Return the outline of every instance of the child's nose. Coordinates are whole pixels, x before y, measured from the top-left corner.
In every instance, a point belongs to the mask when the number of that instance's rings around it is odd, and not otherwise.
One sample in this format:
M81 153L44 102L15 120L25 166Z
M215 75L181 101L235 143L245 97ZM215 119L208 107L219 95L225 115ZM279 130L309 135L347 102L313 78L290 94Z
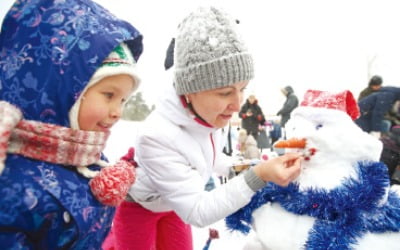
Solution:
M111 116L112 118L119 119L122 115L122 107L123 109L122 105L114 105L112 109L111 110Z

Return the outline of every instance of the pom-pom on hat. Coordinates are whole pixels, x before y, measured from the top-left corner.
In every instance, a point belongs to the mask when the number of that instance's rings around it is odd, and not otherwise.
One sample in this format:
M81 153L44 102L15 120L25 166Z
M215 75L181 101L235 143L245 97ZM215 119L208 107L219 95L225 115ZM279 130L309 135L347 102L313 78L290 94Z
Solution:
M209 90L228 86L238 82L250 80L254 77L253 59L236 30L237 22L221 10L214 7L201 7L188 15L178 26L178 33L175 38L174 59L175 66L174 71L174 83L177 94L179 95Z
M304 94L304 99L299 106L304 106L324 108L340 110L345 112L354 120L358 118L360 114L359 110L358 105L352 93L348 90L337 93L333 93L324 91L314 90L309 90Z
M85 88L80 95L80 96L71 109L69 114L70 120L71 128L75 129L79 129L78 118L78 114L81 101L84 94L89 88L104 78L115 75L124 74L130 75L134 81L134 86L132 92L138 88L140 82L140 78L138 76L135 59L133 57L131 52L128 47L125 43L121 43L104 59L102 63L93 75Z

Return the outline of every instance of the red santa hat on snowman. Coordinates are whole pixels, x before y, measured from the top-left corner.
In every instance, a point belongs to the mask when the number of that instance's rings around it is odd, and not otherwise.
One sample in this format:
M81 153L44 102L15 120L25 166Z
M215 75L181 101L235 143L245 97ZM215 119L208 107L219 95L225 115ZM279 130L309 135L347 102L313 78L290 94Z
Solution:
M292 118L298 115L308 117L307 119L314 117L313 119L328 121L336 121L340 120L344 122L346 119L351 123L360 116L358 105L352 93L347 90L336 93L318 90L307 90L304 96L304 98L299 107L294 110L292 114ZM274 144L275 148L306 148L306 140L293 137L286 140L281 140ZM316 150L311 148L307 155L314 155Z
M307 90L304 96L304 98L300 105L302 107L310 107L323 108L337 110L342 111L346 113L350 116L353 121L358 118L360 114L359 110L358 105L353 95L350 91L346 90L341 92L335 93L325 91L315 90Z

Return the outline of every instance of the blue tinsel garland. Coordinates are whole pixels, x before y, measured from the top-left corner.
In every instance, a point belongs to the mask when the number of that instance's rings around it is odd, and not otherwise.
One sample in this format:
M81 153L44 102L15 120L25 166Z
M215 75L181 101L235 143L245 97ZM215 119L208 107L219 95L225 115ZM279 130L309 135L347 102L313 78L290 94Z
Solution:
M293 183L286 187L281 187L271 183L257 192L246 206L226 218L226 224L229 229L248 233L252 222L252 215L253 211L268 202L277 202L286 210L299 215L307 215L316 218L316 222L310 232L306 245L306 249L348 249L351 244L355 244L357 238L368 232L383 232L387 231L400 232L400 197L389 191L388 201L382 207L378 207L379 202L384 197L389 181L386 165L380 162L361 162L356 165L358 175L357 179L349 178L339 187L330 191L319 189L310 189L300 192L298 186Z

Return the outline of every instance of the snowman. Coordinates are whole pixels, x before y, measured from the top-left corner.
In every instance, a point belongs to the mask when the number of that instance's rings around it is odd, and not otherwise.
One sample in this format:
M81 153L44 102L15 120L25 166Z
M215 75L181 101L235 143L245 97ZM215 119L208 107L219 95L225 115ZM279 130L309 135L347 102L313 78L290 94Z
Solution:
M229 229L247 233L253 229L255 236L249 242L247 249L341 249L400 249L400 195L390 185L387 167L379 161L383 143L374 137L362 131L353 121L359 116L358 106L351 92L332 93L315 90L309 90L298 108L293 111L290 119L285 128L287 140L277 142L274 146L285 147L287 151L303 152L302 171L298 178L286 187L282 187L270 183L255 194L250 203L225 219Z

